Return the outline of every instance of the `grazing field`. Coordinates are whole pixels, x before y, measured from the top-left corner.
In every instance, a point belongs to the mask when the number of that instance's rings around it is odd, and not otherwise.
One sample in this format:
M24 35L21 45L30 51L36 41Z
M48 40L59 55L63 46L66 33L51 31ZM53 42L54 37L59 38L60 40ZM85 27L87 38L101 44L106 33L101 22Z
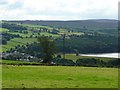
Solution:
M18 45L24 45L28 43L31 43L38 40L35 38L23 38L25 39L19 38L14 38L16 39L11 39L10 42L9 40L7 45L0 45L2 48L1 52L4 51L11 50L9 49L13 48Z
M25 36L30 37L30 35L33 35L31 33L25 34L17 32L7 32L10 34L16 34L14 35L18 34L23 37L27 37Z
M70 59L74 61L75 63L77 59L88 58L93 58L102 60L106 61L109 60L113 60L113 58L108 58L100 57L88 56L77 56L74 54L65 54L65 58L68 59ZM63 56L62 55L62 57L63 57Z
M9 30L4 28L0 28L0 33L3 32L8 32Z
M42 32L41 34L40 32L40 35L49 36L51 36L55 38L57 38L61 35L55 34L51 34L46 32Z
M118 69L116 68L104 68L86 67L82 67L58 66L11 66L3 65L3 77L2 87L5 88L118 88Z

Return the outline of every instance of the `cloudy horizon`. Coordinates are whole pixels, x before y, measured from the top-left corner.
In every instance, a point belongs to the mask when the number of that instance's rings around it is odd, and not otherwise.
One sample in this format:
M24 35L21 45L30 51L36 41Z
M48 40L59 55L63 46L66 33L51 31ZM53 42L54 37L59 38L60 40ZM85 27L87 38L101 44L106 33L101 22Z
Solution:
M118 1L120 0L0 0L0 20L79 20L96 19L118 19Z

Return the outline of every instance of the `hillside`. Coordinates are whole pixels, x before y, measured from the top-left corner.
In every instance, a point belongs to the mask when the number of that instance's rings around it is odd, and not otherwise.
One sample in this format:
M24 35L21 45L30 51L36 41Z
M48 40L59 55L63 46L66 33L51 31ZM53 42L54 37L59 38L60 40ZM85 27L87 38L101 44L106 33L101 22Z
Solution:
M80 20L64 21L51 21L53 20L49 21L39 20L34 21L36 20L30 21L31 20L19 21L10 21L8 22L26 24L30 24L34 25L47 26L57 28L62 28L75 31L80 32L97 32L109 34L114 35L116 34L117 36L118 30L118 22L117 20L105 19L92 19L94 20L90 19L92 20Z
M37 39L42 36L46 36L50 38L54 41L56 50L56 55L64 53L70 54L73 53L94 53L111 53L118 52L118 39L117 20L109 20L104 19L100 20L86 20L66 21L32 21L28 20L24 21L3 21L2 24L2 28L0 28L0 35L2 36L0 45L2 48L2 50L0 52L3 52L3 57L6 61L7 59L14 60L28 60L28 58L32 57L32 60L34 57L34 60L39 61L43 56L41 48L40 49L39 44ZM65 34L65 46L63 50L63 47L63 34Z

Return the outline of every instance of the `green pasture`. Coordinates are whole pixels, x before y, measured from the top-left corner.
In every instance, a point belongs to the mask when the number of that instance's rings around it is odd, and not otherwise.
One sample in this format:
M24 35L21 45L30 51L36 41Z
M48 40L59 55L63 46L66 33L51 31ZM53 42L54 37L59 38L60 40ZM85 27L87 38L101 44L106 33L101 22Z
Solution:
M11 39L11 40L7 42L7 45L1 45L0 47L2 47L2 51L0 52L10 50L12 48L13 48L18 45L24 45L28 43L31 43L38 40L35 38L22 38L24 39L20 38L13 38L15 39Z
M40 32L40 35L49 36L56 37L56 38L60 36L61 35L55 34L51 34L46 32L42 32L41 34Z
M3 32L8 32L9 30L4 28L0 28L0 33Z
M79 59L86 58L93 58L103 60L113 60L113 58L107 58L99 57L87 56L76 56L76 54L65 54L65 58L67 59L71 59L71 60L75 61ZM63 55L62 56L63 58Z
M83 35L85 33L79 32L80 33L76 32L71 32L73 33L69 33L72 34L79 35Z
M31 28L36 28L37 29L42 28L53 29L51 27L47 26L43 26L35 24L18 24L20 25Z
M116 68L105 68L87 67L63 66L11 66L3 65L2 68L2 87L5 88L118 88L118 69Z
M18 34L23 37L27 37L26 36L28 37L33 34L30 33L26 34L25 34L17 32L7 32L11 34L16 34L17 35Z

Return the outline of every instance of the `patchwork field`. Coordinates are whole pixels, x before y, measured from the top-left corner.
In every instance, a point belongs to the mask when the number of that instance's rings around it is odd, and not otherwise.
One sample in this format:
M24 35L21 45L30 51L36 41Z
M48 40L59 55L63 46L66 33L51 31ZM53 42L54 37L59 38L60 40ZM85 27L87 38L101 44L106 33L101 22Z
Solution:
M104 68L86 67L82 67L58 66L10 66L4 65L3 68L3 76L2 81L3 79L2 86L4 88L118 88L118 69L116 68Z

